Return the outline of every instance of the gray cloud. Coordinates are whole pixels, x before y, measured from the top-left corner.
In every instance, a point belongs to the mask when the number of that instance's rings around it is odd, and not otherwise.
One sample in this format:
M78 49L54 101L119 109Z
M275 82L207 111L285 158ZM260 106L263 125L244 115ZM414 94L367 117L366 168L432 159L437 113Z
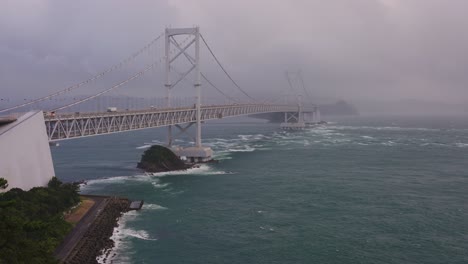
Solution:
M199 25L204 35L220 59L243 87L257 96L263 96L266 92L279 94L286 86L284 71L301 69L312 94L317 97L342 98L358 101L373 100L401 100L414 99L426 101L468 102L467 74L468 18L464 13L468 8L468 0L298 0L290 1L268 0L249 0L227 1L211 0L125 1L121 0L85 1L3 1L0 10L0 56L0 90L10 96L39 95L65 87L120 60L159 34L168 24L174 27ZM204 51L203 56L203 69L225 90L235 95L239 94L220 73ZM145 86L151 86L150 81L162 83L161 75L155 74L154 78L146 80ZM144 93L154 92L147 89Z

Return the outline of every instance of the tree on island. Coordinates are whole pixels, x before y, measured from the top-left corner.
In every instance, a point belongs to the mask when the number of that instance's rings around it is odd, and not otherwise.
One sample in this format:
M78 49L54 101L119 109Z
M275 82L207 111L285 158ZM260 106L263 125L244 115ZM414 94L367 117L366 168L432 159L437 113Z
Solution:
M0 189L4 189L8 188L8 181L6 179L2 178L0 178Z

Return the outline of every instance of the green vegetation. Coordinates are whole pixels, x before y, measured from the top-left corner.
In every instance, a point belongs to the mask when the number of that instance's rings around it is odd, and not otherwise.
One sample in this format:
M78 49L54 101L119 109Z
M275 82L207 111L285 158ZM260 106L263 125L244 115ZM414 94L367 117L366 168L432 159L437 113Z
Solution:
M14 188L4 193L0 194L0 263L57 263L53 256L53 253L55 249L71 229L72 225L63 219L63 213L80 201L78 193L79 186L75 184L62 183L55 177L49 181L48 187L37 187L28 191L24 191L18 188ZM2 178L0 178L0 184L4 183L3 186L8 183Z
M7 180L3 178L0 178L0 189L6 189L8 186Z

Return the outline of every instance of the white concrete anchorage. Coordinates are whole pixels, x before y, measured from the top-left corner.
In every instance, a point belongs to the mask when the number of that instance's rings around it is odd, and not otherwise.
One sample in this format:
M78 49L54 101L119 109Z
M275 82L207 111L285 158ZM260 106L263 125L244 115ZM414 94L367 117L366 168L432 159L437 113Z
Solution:
M23 114L11 120L11 122L0 122L0 161L0 176L6 179L9 185L7 190L14 188L20 188L24 190L28 190L37 186L46 186L50 179L55 175L49 143L44 123L44 119L42 111L36 111Z

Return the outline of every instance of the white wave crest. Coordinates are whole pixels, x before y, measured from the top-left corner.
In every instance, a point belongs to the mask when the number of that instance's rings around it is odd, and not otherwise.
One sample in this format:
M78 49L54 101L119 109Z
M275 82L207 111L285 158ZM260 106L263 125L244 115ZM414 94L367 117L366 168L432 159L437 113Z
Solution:
M146 149L151 147L153 145L148 144L147 145L143 145L143 146L136 147L136 149Z
M427 146L440 146L444 147L448 146L447 144L434 142L430 142L428 143L424 143L420 145L424 147Z
M205 164L203 164L198 167L191 168L186 170L178 171L163 172L157 173L152 173L151 176L157 177L161 177L173 175L212 175L225 174L229 174L228 172L222 171L217 171Z
M393 146L397 144L396 142L392 141L388 141L386 142L382 142L382 145L389 146Z
M156 204L144 204L142 208L142 209L149 210L165 210L169 208L165 207L164 207L160 205Z
M234 149L235 148L231 149L228 149L228 151L233 152L252 152L256 150L257 149L249 146L245 146L244 148L240 148Z
M244 141L247 141L251 139L252 135L238 135L239 138Z
M154 241L158 239L154 238L151 238L149 234L144 230L123 229L122 229L120 233L120 236L123 237L127 236L128 237L132 237L144 240L150 240Z
M344 130L378 130L399 131L440 131L440 129L429 128L417 127L408 127L388 126L379 127L377 126L328 126L329 129Z
M166 183L160 184L159 181L154 181L156 182L152 182L152 185L156 188L161 189L167 187L169 184L170 186L170 183Z
M125 250L129 247L128 242L129 244L128 238L135 238L143 240L157 240L156 238L152 238L145 230L137 230L131 229L126 227L128 221L134 220L140 213L136 211L129 211L121 216L118 221L118 226L114 228L113 233L110 239L114 241L114 247L103 251L101 255L96 258L97 262L102 264L115 263L130 263L130 257Z

